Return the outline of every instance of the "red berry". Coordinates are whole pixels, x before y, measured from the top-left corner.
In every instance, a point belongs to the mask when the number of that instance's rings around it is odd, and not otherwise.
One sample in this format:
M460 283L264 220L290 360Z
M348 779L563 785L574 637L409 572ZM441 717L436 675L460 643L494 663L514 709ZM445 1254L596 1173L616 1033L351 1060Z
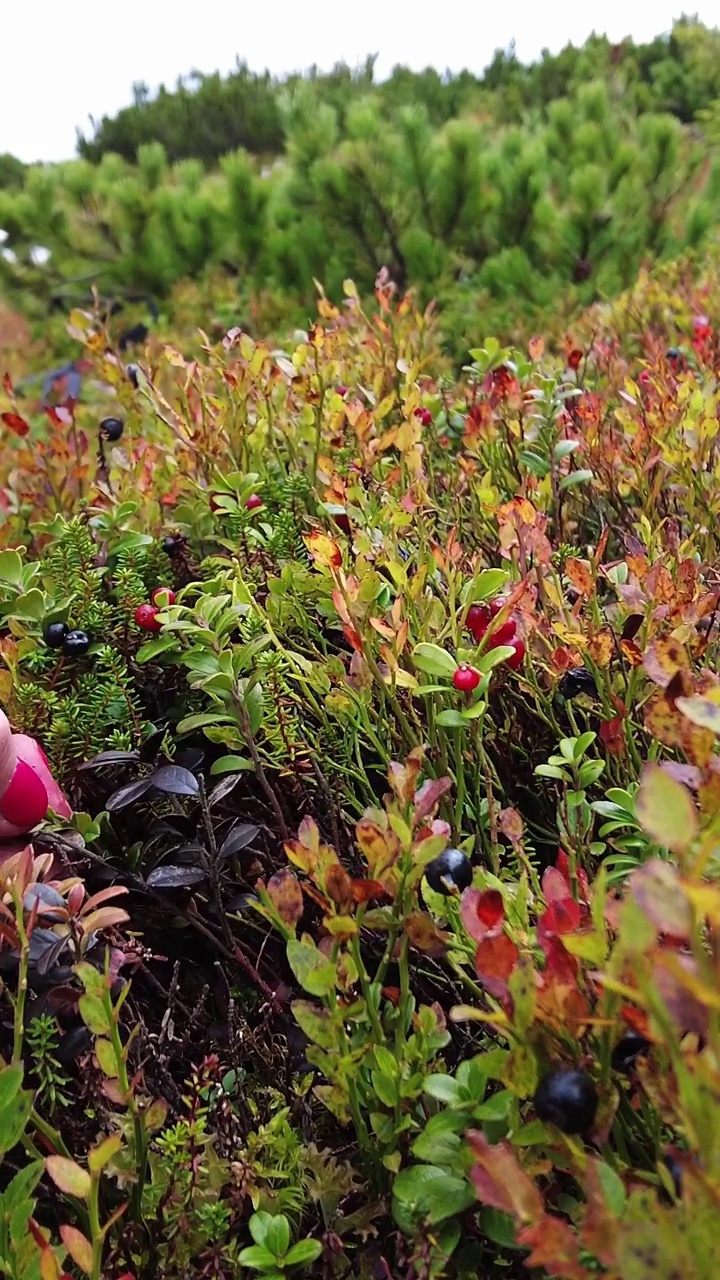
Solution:
M344 398L347 395L348 389L344 384L339 384L336 389L337 394Z
M419 407L415 409L414 413L424 427L432 425L433 419L432 413L427 408Z
M171 605L175 604L176 598L175 592L169 588L165 587L161 587L152 592L152 604L161 609L166 608Z
M137 625L142 628L154 632L160 632L162 628L162 624L157 620L157 615L159 611L153 604L146 603L139 606L135 611L134 618Z
M467 627L471 632L478 644L483 637L492 619L492 615L490 610L487 606L478 604L473 604L468 611L466 622Z
M516 634L517 627L513 618L509 618L507 621L493 631L488 640L488 649L510 644L513 640Z
M464 693L470 693L477 687L480 681L480 672L476 669L466 664L461 664L455 671L453 677L452 682L455 689Z
M251 494L249 498L246 500L245 505L246 509L251 511L263 506L263 499L257 494Z
M514 651L514 655L507 659L507 666L512 670L516 670L520 668L526 656L526 646L522 639L517 638L512 641L511 646Z

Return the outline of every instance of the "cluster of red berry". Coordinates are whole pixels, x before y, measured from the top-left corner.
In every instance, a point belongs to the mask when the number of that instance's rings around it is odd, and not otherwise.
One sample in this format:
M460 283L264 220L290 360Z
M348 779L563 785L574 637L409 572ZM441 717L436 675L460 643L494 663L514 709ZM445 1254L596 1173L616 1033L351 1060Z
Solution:
M158 615L162 610L175 603L176 597L174 592L170 588L162 587L156 589L152 595L152 602L139 605L135 611L134 618L136 625L145 630L157 633L161 631L162 625L158 619Z
M497 617L505 606L505 600L498 599L486 604L473 604L468 611L466 623L477 645L486 639L486 648L490 650L502 646L510 647L514 652L507 660L507 666L513 670L519 669L523 662L526 654L526 647L522 639L516 635L517 629L515 620L511 617L498 626L493 626ZM480 674L475 668L462 663L453 674L453 685L460 692L471 692L479 685Z

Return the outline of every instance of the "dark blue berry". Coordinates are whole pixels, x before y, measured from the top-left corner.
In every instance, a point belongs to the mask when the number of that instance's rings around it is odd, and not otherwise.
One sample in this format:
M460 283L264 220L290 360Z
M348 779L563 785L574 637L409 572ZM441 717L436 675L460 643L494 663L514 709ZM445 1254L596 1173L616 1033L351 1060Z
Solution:
M590 1129L594 1121L598 1105L598 1094L592 1081L586 1073L578 1069L559 1069L544 1076L535 1092L534 1105L538 1118L545 1123L552 1124L567 1135L580 1134Z
M75 658L83 656L89 649L91 643L90 638L86 632L82 630L76 629L67 632L62 647L65 656Z
M611 1064L615 1071L626 1073L630 1072L633 1068L637 1057L646 1053L651 1047L650 1042L636 1031L630 1031L617 1042L612 1051Z
M449 848L429 863L425 869L425 874L429 885L436 892L448 896L456 889L461 892L472 884L472 866L468 858L461 850Z
M62 647L69 630L67 624L63 621L55 621L46 625L43 636L45 642L50 648L57 649Z
M103 419L100 424L100 432L109 442L115 442L121 438L125 426L120 418L110 416Z

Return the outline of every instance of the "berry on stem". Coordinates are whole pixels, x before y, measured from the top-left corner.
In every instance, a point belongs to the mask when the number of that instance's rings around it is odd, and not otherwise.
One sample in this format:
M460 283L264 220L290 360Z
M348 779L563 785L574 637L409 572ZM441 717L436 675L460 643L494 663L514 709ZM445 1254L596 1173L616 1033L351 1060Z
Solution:
M61 649L69 631L67 623L63 621L55 621L46 625L43 634L44 641L48 647L55 649Z
M91 642L89 635L84 631L79 629L75 629L67 632L64 639L62 647L63 654L67 657L77 658L82 656L88 651Z
M522 665L526 656L526 646L522 639L516 638L510 642L510 647L514 649L514 654L507 659L507 666L512 670L518 670Z
M461 892L472 884L472 866L468 858L461 850L450 848L428 863L425 869L425 875L431 889L445 896L450 896L455 889Z
M122 420L113 416L102 419L99 429L102 435L110 442L116 442L121 438L124 428L124 424Z
M154 632L160 632L162 628L162 624L158 621L157 617L159 610L152 604L146 603L139 605L135 611L134 618L136 624L143 629Z
M250 511L260 508L264 505L263 500L258 494L251 494L246 501L245 504L246 509Z
M544 1123L552 1124L562 1132L569 1135L582 1134L591 1128L594 1122L599 1102L597 1091L591 1079L584 1071L577 1069L556 1069L541 1080L534 1097L534 1105L538 1118Z
M457 668L453 675L452 682L455 689L460 692L466 693L470 693L478 686L481 677L479 671L475 668L466 664L461 664Z
M185 537L180 534L174 534L163 537L162 544L162 548L168 556L173 557L180 555L186 541Z

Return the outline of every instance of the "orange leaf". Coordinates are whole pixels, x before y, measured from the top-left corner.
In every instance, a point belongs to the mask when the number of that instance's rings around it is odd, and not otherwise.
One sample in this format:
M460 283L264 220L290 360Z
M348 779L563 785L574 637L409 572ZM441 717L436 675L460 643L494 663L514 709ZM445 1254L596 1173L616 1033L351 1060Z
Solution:
M293 872L288 868L282 868L269 879L266 889L275 909L285 924L294 928L302 916L304 907L303 896L299 882Z
M534 336L529 340L528 347L529 356L532 361L536 361L540 359L544 353L545 345L544 339L540 336Z
M438 929L430 915L426 912L418 911L413 913L405 920L404 929L411 945L416 949L427 955L438 958L445 954L451 940L450 935Z
M338 544L332 539L323 533L316 531L305 537L304 540L315 563L323 568L340 568L342 564L342 553Z
M537 1186L522 1169L509 1143L490 1144L484 1133L479 1130L469 1130L465 1138L473 1156L473 1164L469 1175L479 1200L484 1204L510 1215L517 1225L531 1226L543 1217L543 1202Z
M324 882L324 888L328 897L341 912L346 912L351 909L353 902L353 890L351 877L339 862L329 867Z
M518 1244L531 1250L530 1254L524 1261L526 1267L543 1267L548 1274L560 1280L585 1280L588 1274L586 1268L581 1264L578 1241L569 1223L551 1214L545 1214L541 1221L522 1230L518 1235Z
M593 662L600 668L606 668L610 663L614 650L614 637L611 628L603 627L593 635L588 644L588 653Z
M594 590L594 584L591 569L587 562L570 556L565 563L565 573L571 583L582 596L591 596Z

